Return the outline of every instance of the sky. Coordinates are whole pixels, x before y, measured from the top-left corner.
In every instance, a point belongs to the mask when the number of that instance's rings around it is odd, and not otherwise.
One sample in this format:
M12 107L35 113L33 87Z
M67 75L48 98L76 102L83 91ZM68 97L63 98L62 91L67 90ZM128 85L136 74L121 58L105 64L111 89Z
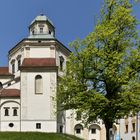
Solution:
M20 41L24 38L28 37L29 33L28 28L31 22L36 16L41 14L42 13L46 15L53 23L56 29L56 38L65 45L66 45L69 49L68 44L78 38L82 39L87 36L91 31L92 33L95 23L95 17L99 16L101 5L102 7L103 1L104 0L1 0L0 3L0 37L0 67L3 66L7 66L8 64L8 58L7 60L8 51L12 48ZM140 3L135 5L133 9L134 13L139 21L140 21ZM137 29L140 30L140 24Z

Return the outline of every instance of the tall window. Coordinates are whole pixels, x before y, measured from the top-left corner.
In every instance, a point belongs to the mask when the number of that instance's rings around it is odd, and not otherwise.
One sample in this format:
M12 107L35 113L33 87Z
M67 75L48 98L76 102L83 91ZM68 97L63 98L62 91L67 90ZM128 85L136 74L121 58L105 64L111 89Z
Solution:
M49 29L49 34L51 34L51 31Z
M19 58L18 63L18 71L20 69L21 61Z
M11 69L12 73L15 73L15 59L12 59L11 62Z
M5 108L5 114L3 115L8 116L9 116L9 108Z
M17 116L18 115L17 112L17 108L13 108L13 116Z
M32 35L36 34L35 33L34 29L33 31L32 29Z
M35 94L43 94L43 81L42 76L38 75L35 77Z
M3 87L3 85L1 81L0 83L0 89L4 88Z
M42 35L43 31L43 27L40 27L40 32Z
M15 63L13 63L12 66L12 73L15 73Z
M60 133L63 133L63 126L61 124L60 129Z
M135 132L135 123L132 123L132 132Z
M128 133L128 124L126 124L125 127L126 131L125 129L125 133Z
M63 56L59 56L60 62L60 71L62 71L63 70L64 60Z

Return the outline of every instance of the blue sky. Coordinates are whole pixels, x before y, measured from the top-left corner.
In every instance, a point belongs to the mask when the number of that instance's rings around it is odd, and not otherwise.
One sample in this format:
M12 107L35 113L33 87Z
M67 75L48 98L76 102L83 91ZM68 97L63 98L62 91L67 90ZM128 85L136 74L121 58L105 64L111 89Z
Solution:
M77 38L83 38L87 35L93 30L94 26L94 19L95 15L99 15L99 13L102 3L103 0L1 0L0 3L0 16L1 20L0 25L0 66L6 66L8 61L7 59L8 51L13 47L21 40L24 38L28 37L28 27L31 22L35 17L41 13L43 13L49 17L52 21L54 24L56 28L56 38L67 46L68 46L69 43ZM140 4L136 4L134 8L134 13L137 17L137 18L140 22ZM140 29L140 26L137 28Z

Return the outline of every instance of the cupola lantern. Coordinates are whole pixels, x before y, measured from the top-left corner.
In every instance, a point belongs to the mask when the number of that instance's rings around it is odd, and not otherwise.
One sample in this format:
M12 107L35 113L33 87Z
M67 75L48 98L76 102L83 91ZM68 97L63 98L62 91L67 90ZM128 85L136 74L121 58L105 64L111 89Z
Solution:
M54 38L55 36L55 28L51 20L46 16L42 14L41 14L35 18L31 23L29 27L29 34L30 32L29 38Z

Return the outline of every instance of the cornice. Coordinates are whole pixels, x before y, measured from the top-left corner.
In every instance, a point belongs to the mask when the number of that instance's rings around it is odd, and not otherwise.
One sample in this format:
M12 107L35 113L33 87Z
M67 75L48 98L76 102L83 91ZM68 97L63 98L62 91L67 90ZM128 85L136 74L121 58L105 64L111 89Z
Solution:
M16 52L20 49L21 49L21 45L24 46L28 45L31 46L42 46L51 45L55 45L57 47L67 55L69 55L71 52L68 48L59 41L56 39L51 39L47 38L49 39L45 38L47 39L42 38L36 39L38 38L33 39L35 38L25 38L23 39L18 43L10 50L9 49L8 55L9 53L9 56ZM49 41L47 42L39 42L41 41ZM35 41L37 42L34 42ZM51 42L52 41L54 42Z

